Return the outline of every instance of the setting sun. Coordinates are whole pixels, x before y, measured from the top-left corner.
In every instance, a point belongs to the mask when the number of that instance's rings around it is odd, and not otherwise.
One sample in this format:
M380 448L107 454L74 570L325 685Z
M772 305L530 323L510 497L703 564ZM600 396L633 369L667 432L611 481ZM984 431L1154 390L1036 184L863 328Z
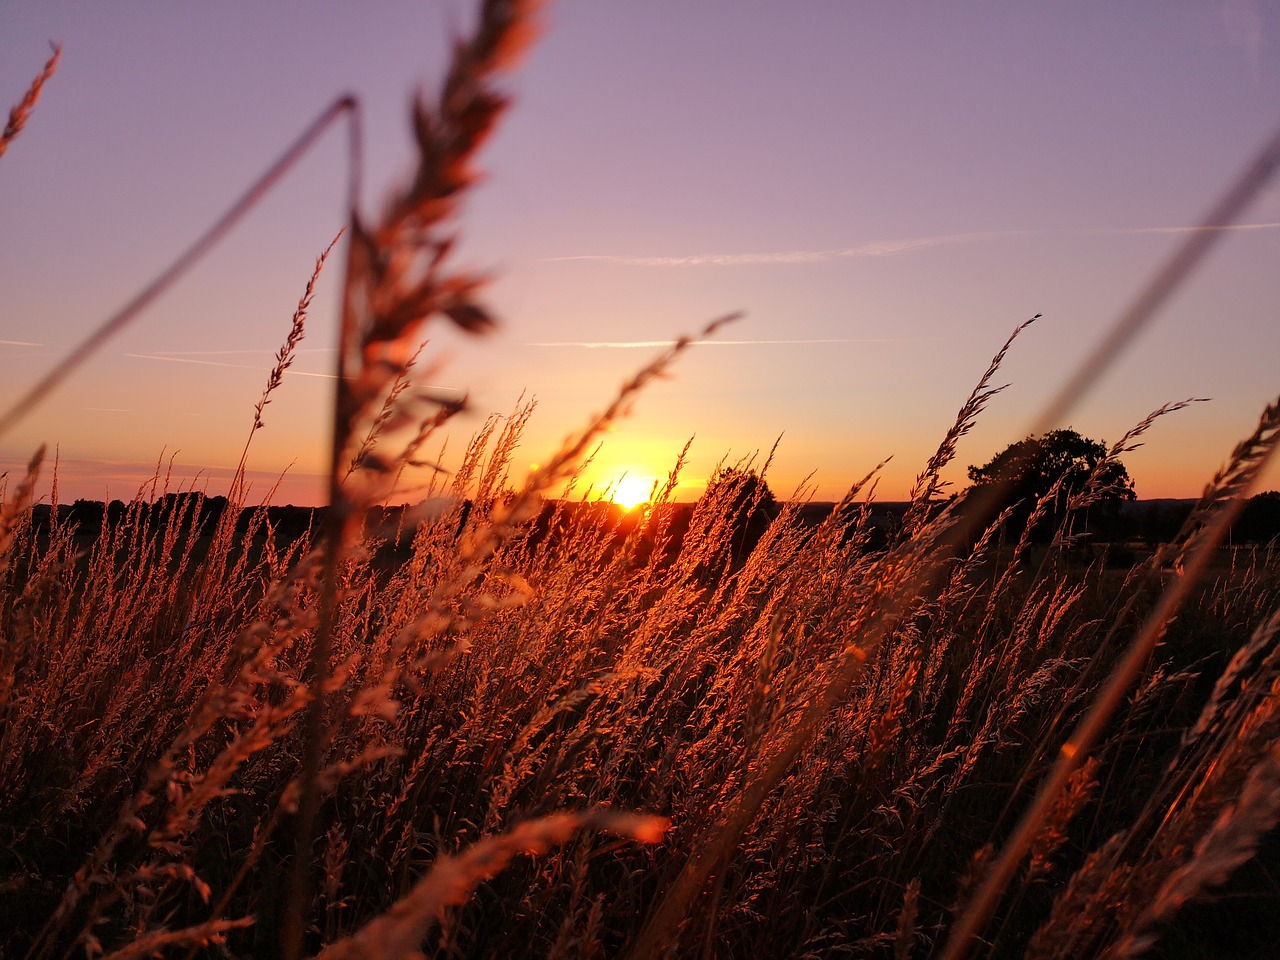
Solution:
M652 476L632 475L624 475L611 488L610 497L613 502L629 510L643 503L648 502L653 494L656 478Z

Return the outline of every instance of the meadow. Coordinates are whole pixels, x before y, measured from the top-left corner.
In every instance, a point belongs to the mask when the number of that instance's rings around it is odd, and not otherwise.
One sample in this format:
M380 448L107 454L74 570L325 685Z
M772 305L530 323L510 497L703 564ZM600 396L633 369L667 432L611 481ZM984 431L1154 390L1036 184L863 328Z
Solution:
M491 84L528 38L528 5L486 0L474 35L459 45L438 102L415 112L420 167L376 223L350 220L329 507L305 530L248 501L243 478L267 402L285 383L312 299L308 284L268 379L225 505L173 488L163 472L129 504L102 512L92 533L72 511L32 508L43 456L4 487L0 535L0 956L471 957L999 957L1270 956L1276 933L1273 828L1280 813L1280 565L1267 549L1222 553L1220 544L1277 441L1280 402L1266 408L1175 536L1132 567L1080 561L1072 518L1106 494L1104 468L1071 495L1070 510L1047 546L1005 537L1000 495L950 499L941 477L965 434L999 391L994 378L1022 326L996 354L921 473L892 536L871 524L874 469L817 523L804 522L805 488L762 516L768 463L741 463L691 508L672 502L681 462L646 505L625 512L574 486L601 432L678 359L688 340L666 349L534 474L514 478L510 459L534 405L488 420L415 511L385 511L408 464L425 462L460 407L413 385L414 351L428 321L484 332L483 284L450 265L452 221L474 175L474 155L506 103ZM1174 403L1138 424L1108 450L1118 461ZM10 119L6 146L36 103L31 94Z

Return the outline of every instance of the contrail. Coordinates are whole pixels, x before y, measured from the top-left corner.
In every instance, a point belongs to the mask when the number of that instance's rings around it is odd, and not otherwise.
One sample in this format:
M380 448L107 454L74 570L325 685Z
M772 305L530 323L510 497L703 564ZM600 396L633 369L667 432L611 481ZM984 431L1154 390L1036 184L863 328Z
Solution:
M668 257L593 254L542 258L538 262L599 261L638 266L664 267L699 266L704 265L727 266L771 264L806 264L826 262L834 260L885 256L948 244L990 238L1022 235L1027 231L1002 231L962 233L893 241L874 241L851 247L827 249L744 253L723 253Z
M167 362L200 365L225 368L257 371L260 372L264 369L262 365L238 364L219 361L197 359L190 357L165 354L147 354L123 353L126 357ZM338 379L335 374L300 370L290 367L285 376L298 376L334 380ZM464 389L447 385L431 384L420 384L423 389L452 392L462 394L467 393Z
M175 363L180 363L246 370L261 371L265 368L261 365L238 364L219 361L196 359L192 357L166 354L147 354L125 353L124 356L137 359L143 359ZM327 373L315 373L290 368L286 375L292 375L328 379L336 379L336 375Z
M270 357L274 352L267 348L237 349L158 351L145 356L152 358L248 355ZM332 347L296 347L293 353L336 353L338 348Z
M842 338L838 339L773 339L751 340L717 340L693 341L688 345L692 347L713 346L783 345L893 343L909 342L904 338ZM627 349L668 347L673 345L678 341L672 339L666 340L622 341L560 341L524 342L519 345L534 347L563 347L597 349Z
M38 347L42 347L46 344L33 342L17 340L0 339L0 345L9 346Z
M1098 228L1087 232L1098 234L1119 235L1147 235L1151 234L1182 235L1197 233L1240 232L1280 229L1280 222L1266 222L1264 223L1241 224L1176 226L1136 228Z
M1023 236L1049 235L1055 231L1039 229L971 232L941 235L895 241L874 241L851 247L826 249L743 253L719 253L679 256L650 256L593 254L540 258L535 262L595 261L642 267L728 266L780 264L784 265L816 264L836 260L887 256L937 247L942 245ZM1128 228L1099 228L1087 229L1079 232L1094 235L1185 234L1203 232L1236 232L1280 229L1280 221L1267 223L1208 226L1202 225Z

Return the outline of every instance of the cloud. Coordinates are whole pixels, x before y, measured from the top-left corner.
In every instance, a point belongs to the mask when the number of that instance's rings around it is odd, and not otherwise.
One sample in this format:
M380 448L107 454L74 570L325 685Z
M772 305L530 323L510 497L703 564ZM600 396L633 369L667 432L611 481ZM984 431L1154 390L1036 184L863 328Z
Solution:
M275 356L272 352L262 348L256 349L241 349L157 351L146 356L153 357L184 357L217 356L248 355L264 357L270 357ZM296 347L293 353L337 353L337 347Z
M1180 235L1195 233L1244 232L1280 229L1280 222L1266 222L1264 223L1215 225L1210 226L1202 225L1135 228L1100 228L1088 232L1112 235L1147 235L1151 234Z
M265 365L239 364L210 360L198 359L192 356L180 356L175 353L159 353L149 354L123 353L126 357L164 362L179 363L264 372L268 369ZM290 367L286 372L285 377L299 376L332 380L337 380L337 374L305 371ZM420 384L423 389L452 392L460 394L467 393L464 389L447 385L433 384ZM222 351L198 352L199 355L219 355ZM241 351L226 351L226 353L235 353Z
M587 261L619 264L628 266L668 268L701 266L802 265L830 262L835 260L881 257L929 249L945 245L1017 237L1049 235L1052 230L1005 230L947 234L893 241L874 241L851 247L826 249L743 253L717 253L681 256L652 256L593 254L541 258L536 262L560 262ZM1198 232L1225 232L1270 230L1280 228L1280 222L1215 226L1180 226L1089 229L1081 232L1096 235L1184 234ZM666 342L645 342L635 346L662 345Z
M17 340L0 339L0 346L44 347L45 344L33 342Z
M188 357L159 354L147 354L125 353L124 356L135 359L151 360L165 362L210 366L238 369L251 369L256 370L260 368L254 365L236 364L206 360L195 359Z
M239 364L208 360L198 359L191 356L181 356L173 354L147 354L125 353L124 356L132 358L165 362L179 363L266 372L265 365ZM328 379L337 379L335 374L310 372L290 368L287 372L286 376L298 376ZM209 352L209 355L217 355L223 352ZM226 353L234 353L239 351L226 351Z
M893 241L874 241L851 247L827 249L742 253L719 253L683 256L642 256L594 254L541 258L538 262L594 261L645 267L728 266L781 264L786 265L821 263L836 260L886 256L936 247L941 245L984 239L1022 235L1026 231L1000 231L961 233Z
M707 340L691 341L688 346L731 346L786 345L853 344L908 342L907 338L840 338L836 339L807 339ZM565 347L595 349L627 349L668 347L675 344L677 340L640 340L638 341L558 341L522 342L521 346L540 347Z

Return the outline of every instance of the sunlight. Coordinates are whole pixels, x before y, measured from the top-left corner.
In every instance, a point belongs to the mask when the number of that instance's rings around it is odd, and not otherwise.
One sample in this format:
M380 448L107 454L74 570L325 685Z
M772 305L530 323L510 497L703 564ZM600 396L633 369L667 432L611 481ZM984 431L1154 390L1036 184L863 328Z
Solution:
M611 488L610 495L613 502L629 510L641 504L648 502L654 492L655 477L628 474L620 478Z

